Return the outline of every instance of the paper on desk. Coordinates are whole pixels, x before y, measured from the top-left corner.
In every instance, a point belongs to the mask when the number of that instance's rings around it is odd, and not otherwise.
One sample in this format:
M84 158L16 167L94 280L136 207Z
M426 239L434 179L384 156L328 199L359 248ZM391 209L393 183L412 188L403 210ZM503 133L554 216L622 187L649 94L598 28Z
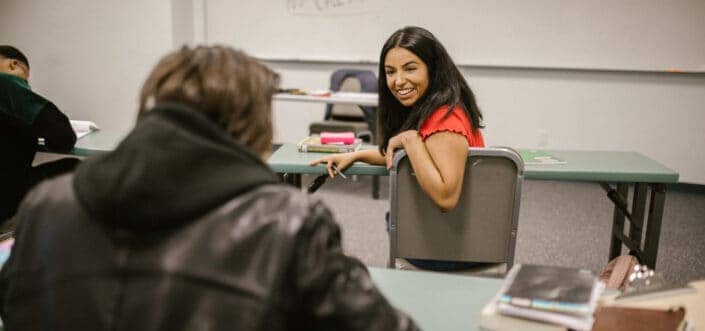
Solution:
M78 139L94 131L99 130L99 128L94 122L90 121L74 120L70 120L70 123Z
M519 152L523 160L525 165L544 165L563 164L567 162L547 152L539 150L523 150Z

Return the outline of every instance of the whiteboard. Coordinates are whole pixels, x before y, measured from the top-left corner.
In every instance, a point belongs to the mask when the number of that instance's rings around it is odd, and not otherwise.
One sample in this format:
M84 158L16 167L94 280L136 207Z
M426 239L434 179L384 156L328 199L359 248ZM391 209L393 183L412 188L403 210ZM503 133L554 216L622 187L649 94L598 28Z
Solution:
M405 25L417 25L427 28L443 43L457 64L481 66L595 69L604 70L669 71L705 72L705 0L542 0L331 0L205 0L205 33L207 42L229 44L261 59L274 60L355 62L378 62L381 46L391 33Z

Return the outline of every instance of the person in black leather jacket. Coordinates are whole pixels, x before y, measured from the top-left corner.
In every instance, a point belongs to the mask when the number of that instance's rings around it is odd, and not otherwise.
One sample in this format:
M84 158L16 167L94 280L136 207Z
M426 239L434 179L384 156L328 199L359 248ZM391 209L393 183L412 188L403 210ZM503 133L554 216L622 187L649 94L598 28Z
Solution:
M326 206L293 188L282 185L263 160L268 156L272 140L271 101L279 76L238 50L217 46L180 49L162 59L145 82L140 97L140 116L134 129L113 152L85 160L74 172L45 182L33 189L19 207L14 249L0 274L0 314L7 330L411 330L417 327L409 317L392 307L374 285L364 265L341 251L340 231Z

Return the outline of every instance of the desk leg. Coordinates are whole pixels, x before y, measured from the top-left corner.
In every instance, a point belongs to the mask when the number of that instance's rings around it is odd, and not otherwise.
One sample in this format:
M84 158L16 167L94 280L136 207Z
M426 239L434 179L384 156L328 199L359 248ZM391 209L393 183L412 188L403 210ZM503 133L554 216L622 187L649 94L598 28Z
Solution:
M643 263L653 269L655 269L658 248L659 244L663 212L665 201L665 184L650 184L651 190L651 200L646 228L646 236L644 244L644 259Z
M615 203L610 249L610 260L620 255L622 246L627 246L632 254L638 257L640 262L654 269L655 267L660 235L665 199L665 184L655 184L635 183L631 212L626 208L628 199L628 187L626 183L619 183L614 191L608 184L601 184L607 190L609 198ZM624 234L625 219L629 219L629 236ZM645 219L647 211L647 201L650 193L650 203L648 207L648 215ZM642 232L646 233L642 242Z
M634 194L632 200L631 218L629 232L629 237L637 246L638 250L641 250L642 234L642 230L644 226L644 218L646 206L646 202L648 193L648 184L642 183L636 183L634 186Z
M621 255L621 250L622 242L621 238L617 236L617 232L622 232L624 228L625 217L626 217L625 213L620 209L615 201L615 207L613 215L613 224L611 233L611 237L610 252L609 259L611 260L620 255ZM628 196L628 187L626 183L618 183L616 192L623 198Z
M280 173L279 176L283 183L289 184L298 188L301 188L301 174L287 173Z

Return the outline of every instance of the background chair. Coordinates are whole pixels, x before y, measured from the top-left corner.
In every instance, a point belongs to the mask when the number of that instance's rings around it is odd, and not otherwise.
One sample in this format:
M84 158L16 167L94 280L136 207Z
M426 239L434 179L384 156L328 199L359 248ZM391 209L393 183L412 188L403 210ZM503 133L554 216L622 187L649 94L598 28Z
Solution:
M520 201L524 167L521 157L514 151L508 148L470 148L461 195L456 208L444 214L422 190L416 179L405 151L396 152L394 159L394 167L390 174L390 254L389 267L394 267L398 258L418 258L423 259L501 263L506 264L505 272L513 265L516 242Z
M368 143L375 144L376 114L376 106L363 106L343 104L329 104L326 105L326 109L323 122L314 122L309 125L309 134L319 134L324 131L333 132L341 132L350 131L355 133L355 136ZM374 72L368 70L348 69L337 69L331 76L329 89L333 92L360 92L377 93L377 78ZM372 180L372 195L374 199L379 198L379 178L375 175Z
M323 131L341 132L342 131L353 131L359 137L370 143L374 143L374 139L376 107L372 106L362 106L342 104L327 104L323 122L312 122L309 127L310 134L317 134ZM377 93L377 79L374 73L368 70L346 69L337 69L331 76L329 89L333 92L360 92Z

